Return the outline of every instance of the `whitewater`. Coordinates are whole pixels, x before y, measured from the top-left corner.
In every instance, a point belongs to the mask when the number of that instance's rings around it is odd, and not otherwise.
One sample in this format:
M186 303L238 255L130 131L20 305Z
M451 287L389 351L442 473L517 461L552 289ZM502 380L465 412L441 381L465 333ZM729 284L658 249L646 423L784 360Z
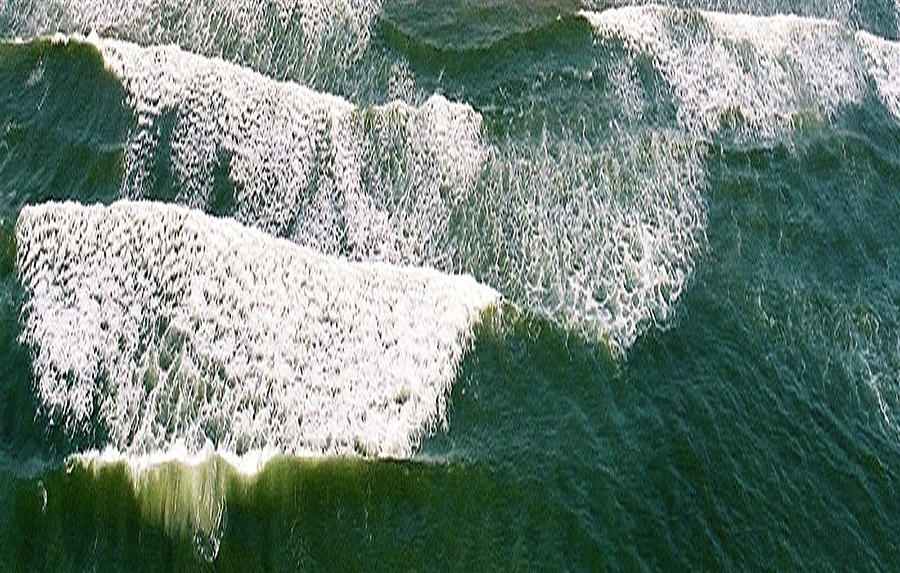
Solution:
M0 524L9 568L86 568L98 563L197 568L350 568L374 561L390 568L460 567L893 569L900 451L900 279L895 241L900 211L900 6L892 1L599 3L562 0L423 3L410 0L9 1L0 8L0 449Z

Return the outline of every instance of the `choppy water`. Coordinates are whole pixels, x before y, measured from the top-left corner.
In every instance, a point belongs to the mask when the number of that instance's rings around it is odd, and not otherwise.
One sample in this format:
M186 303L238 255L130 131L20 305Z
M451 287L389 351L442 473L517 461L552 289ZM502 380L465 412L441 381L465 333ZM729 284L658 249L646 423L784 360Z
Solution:
M821 3L742 0L661 5L560 1L176 0L8 0L0 9L0 565L4 569L473 569L717 569L898 570L900 561L900 6L891 0Z

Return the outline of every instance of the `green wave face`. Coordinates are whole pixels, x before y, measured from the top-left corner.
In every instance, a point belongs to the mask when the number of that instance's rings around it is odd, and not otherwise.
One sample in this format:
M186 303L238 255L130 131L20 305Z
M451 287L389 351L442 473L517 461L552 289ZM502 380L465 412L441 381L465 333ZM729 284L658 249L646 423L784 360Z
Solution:
M10 0L0 13L0 570L525 569L898 570L895 536L900 526L900 93L900 10L894 0L668 2L500 2L157 0Z

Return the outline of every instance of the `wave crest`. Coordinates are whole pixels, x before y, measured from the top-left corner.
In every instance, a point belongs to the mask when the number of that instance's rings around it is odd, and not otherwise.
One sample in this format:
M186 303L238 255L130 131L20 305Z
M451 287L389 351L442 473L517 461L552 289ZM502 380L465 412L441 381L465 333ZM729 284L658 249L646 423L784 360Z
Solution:
M380 264L352 263L330 258L226 220L218 220L184 208L148 203L119 202L109 207L53 204L24 208L17 223L18 265L25 294L23 341L33 348L36 391L49 414L76 430L98 422L109 434L108 443L127 453L145 453L183 444L190 451L200 451L211 441L221 449L238 453L269 447L288 453L408 456L419 438L442 419L445 399L473 325L485 308L497 302L498 294L468 278Z
M754 16L674 9L657 6L646 6L582 13L594 27L598 38L621 41L631 52L650 61L672 87L678 103L678 120L688 128L714 132L734 119L735 114L757 135L769 135L789 127L804 115L815 114L828 118L845 106L858 103L865 93L865 73L851 32L837 22L792 16Z

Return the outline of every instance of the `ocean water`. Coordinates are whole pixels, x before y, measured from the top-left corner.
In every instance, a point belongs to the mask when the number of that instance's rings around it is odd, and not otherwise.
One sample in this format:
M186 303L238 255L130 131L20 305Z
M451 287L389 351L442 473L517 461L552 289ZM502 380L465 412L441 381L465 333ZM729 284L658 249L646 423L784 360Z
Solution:
M6 0L0 7L0 570L425 570L900 570L900 4L892 0L644 2L461 0Z

